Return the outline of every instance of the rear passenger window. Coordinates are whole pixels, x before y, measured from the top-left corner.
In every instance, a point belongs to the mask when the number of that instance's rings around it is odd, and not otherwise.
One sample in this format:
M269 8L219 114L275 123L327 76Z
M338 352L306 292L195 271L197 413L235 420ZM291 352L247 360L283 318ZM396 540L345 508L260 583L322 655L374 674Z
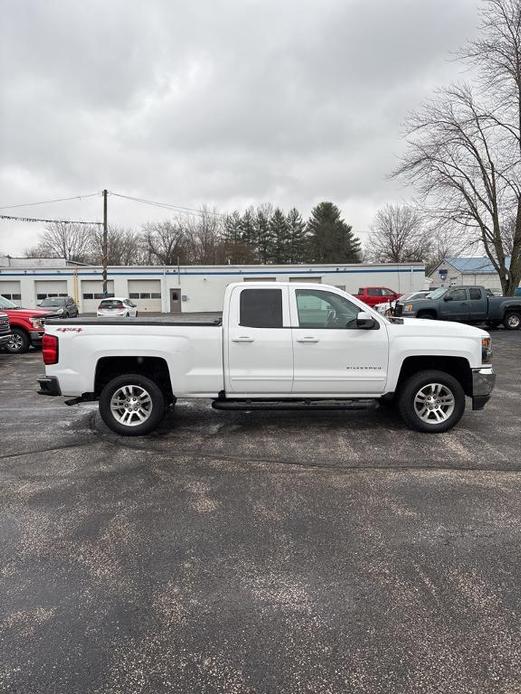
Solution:
M481 295L481 290L477 288L470 288L469 291L470 300L479 300L482 298Z
M282 293L281 289L249 289L241 291L240 302L240 325L246 327L269 328L279 328L283 327L282 313Z

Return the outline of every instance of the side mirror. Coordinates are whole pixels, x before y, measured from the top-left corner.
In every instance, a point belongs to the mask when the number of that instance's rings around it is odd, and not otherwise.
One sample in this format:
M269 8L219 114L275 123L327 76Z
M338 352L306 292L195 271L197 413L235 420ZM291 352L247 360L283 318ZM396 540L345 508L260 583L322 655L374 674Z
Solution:
M373 329L377 326L377 322L368 312L360 311L357 316L356 321L356 325L358 329L362 329L367 330Z

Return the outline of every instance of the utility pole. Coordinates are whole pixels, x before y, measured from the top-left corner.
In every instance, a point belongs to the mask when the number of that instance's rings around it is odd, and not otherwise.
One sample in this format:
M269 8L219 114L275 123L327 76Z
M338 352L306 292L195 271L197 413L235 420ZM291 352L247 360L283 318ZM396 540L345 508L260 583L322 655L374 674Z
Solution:
M102 191L103 201L103 229L102 252L102 267L103 289L103 296L106 297L108 292L107 270L108 258L108 238L107 215L107 198L108 192L106 189Z

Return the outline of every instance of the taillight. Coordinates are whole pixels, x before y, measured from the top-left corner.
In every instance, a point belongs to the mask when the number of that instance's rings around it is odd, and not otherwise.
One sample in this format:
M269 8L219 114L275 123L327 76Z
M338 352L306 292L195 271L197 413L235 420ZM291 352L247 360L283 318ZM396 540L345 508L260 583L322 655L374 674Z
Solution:
M58 363L59 352L59 348L58 339L55 335L44 334L42 344L42 352L43 360L45 365L50 365Z

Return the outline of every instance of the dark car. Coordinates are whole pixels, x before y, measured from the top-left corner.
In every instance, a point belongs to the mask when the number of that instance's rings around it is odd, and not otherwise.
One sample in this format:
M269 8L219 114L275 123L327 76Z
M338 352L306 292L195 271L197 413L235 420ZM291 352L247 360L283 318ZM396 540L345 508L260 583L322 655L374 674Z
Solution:
M0 347L6 346L9 341L10 341L11 337L11 333L8 315L0 311Z
M506 329L516 330L521 328L521 299L514 297L495 297L489 289L479 286L462 286L441 287L431 292L427 298L407 301L398 301L395 308L395 315L399 317L413 317L425 319L451 320L476 324L484 322L491 327L498 327L501 323Z
M77 317L79 313L78 307L72 297L66 296L68 297L49 297L41 301L39 305L41 308L45 308L53 311L58 316L62 318L70 318Z

